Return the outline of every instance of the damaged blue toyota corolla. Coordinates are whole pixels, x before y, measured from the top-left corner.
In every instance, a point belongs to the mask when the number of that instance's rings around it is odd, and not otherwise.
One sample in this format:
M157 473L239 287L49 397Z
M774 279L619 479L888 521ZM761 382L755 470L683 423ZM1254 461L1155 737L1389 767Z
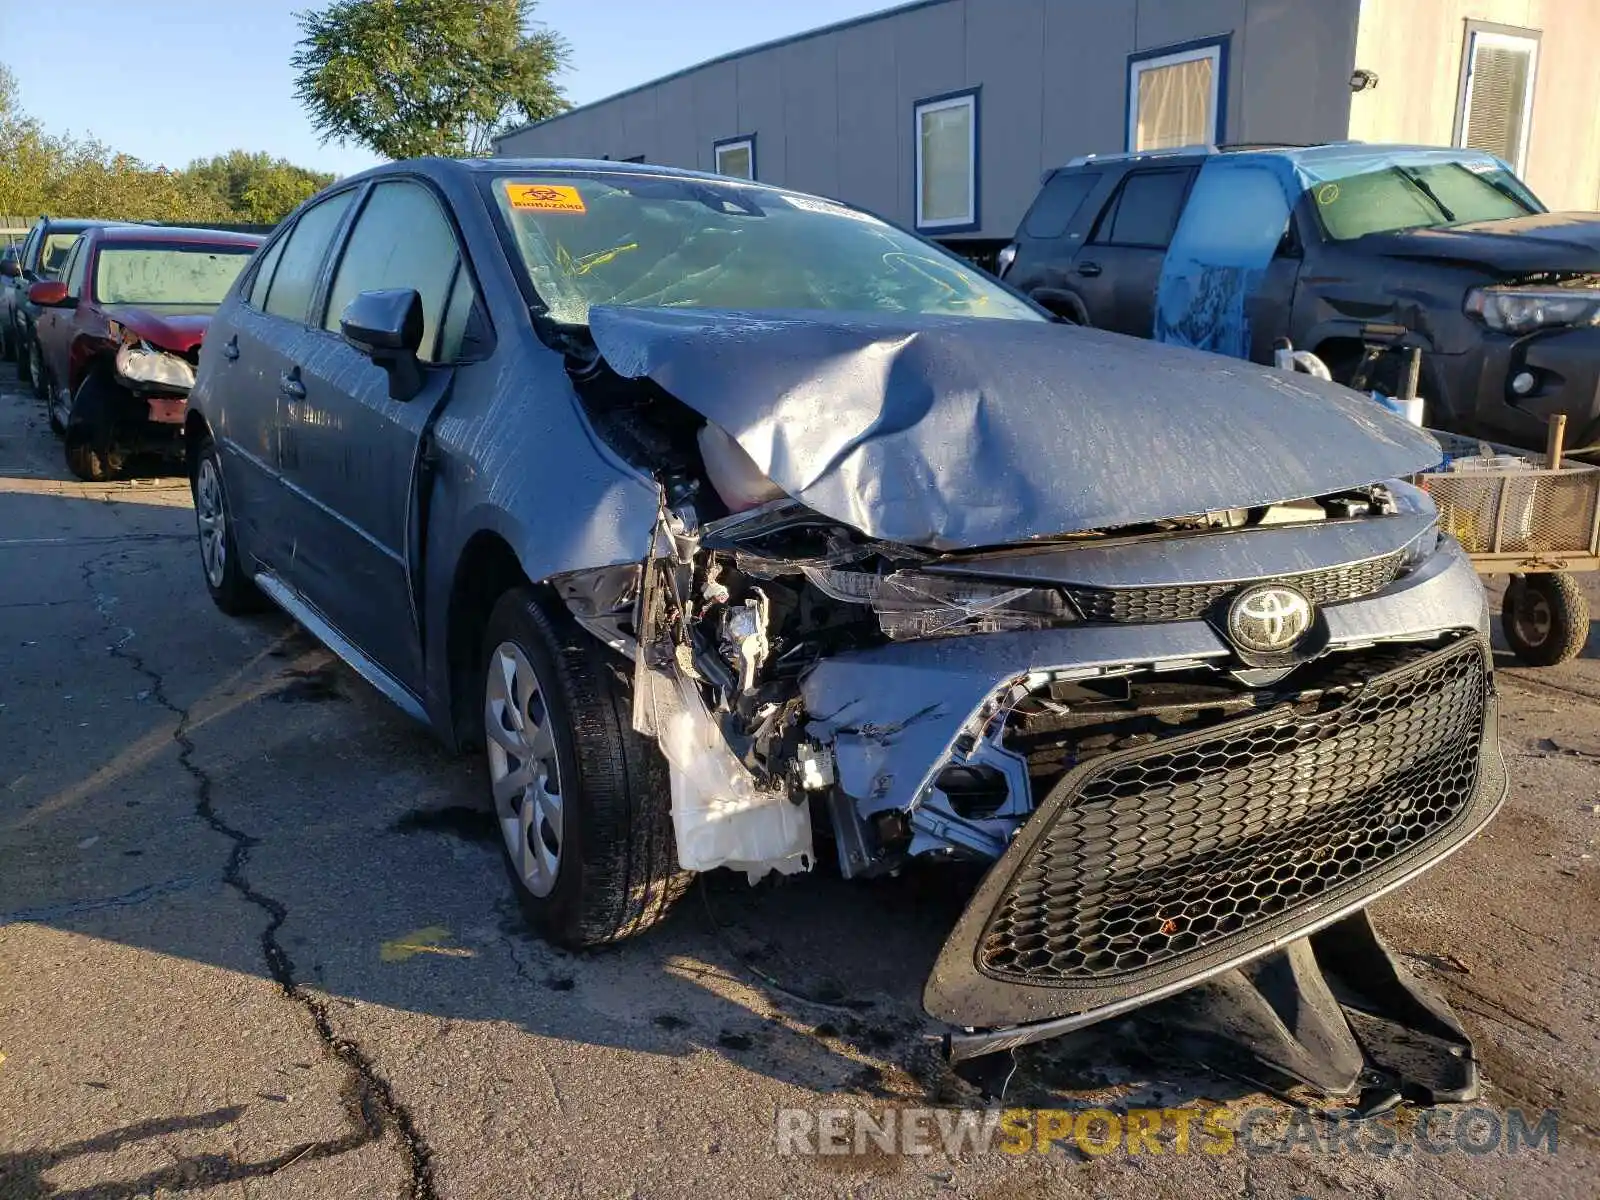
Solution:
M958 1058L1055 1035L1185 989L1195 1028L1226 1029L1291 1076L1342 1093L1373 1068L1436 1098L1473 1093L1471 1048L1449 1011L1398 968L1373 933L1363 906L1454 851L1486 823L1503 797L1484 600L1474 572L1407 477L1440 457L1432 440L1340 386L1106 333L1065 327L950 255L862 211L777 188L654 167L582 162L420 160L352 177L304 204L259 253L214 318L190 402L187 440L206 585L226 612L269 597L451 746L483 746L510 874L534 924L563 945L594 945L641 932L662 916L696 870L802 871L823 839L845 877L877 876L918 858L975 862L988 868L928 978L923 1000Z

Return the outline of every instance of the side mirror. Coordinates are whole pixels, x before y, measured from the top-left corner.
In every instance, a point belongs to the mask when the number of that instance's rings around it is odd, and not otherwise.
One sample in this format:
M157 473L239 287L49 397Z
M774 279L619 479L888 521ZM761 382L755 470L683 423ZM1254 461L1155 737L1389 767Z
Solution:
M417 354L422 338L424 322L422 303L419 293L413 289L387 289L362 292L349 302L341 316L340 329L347 342L388 373L390 399L408 401L422 389L423 377Z
M0 258L0 276L8 278L16 278L21 276L20 266L14 258L10 257Z
M68 302L68 288L65 282L57 280L47 280L33 283L28 290L28 301L39 308L61 307Z

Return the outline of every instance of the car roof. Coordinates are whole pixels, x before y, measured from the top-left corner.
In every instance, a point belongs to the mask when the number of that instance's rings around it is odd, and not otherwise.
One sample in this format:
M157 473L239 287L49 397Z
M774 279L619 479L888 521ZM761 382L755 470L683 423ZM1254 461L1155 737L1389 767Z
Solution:
M1484 157L1484 152L1466 148L1404 143L1374 143L1344 141L1304 145L1270 143L1256 144L1193 145L1160 150L1085 155L1076 157L1057 170L1082 169L1110 165L1128 165L1147 162L1186 165L1220 154L1236 157L1265 157L1280 158L1310 167L1324 167L1349 162L1362 162L1386 156L1394 156L1439 161Z
M132 243L144 244L159 243L173 243L257 247L266 239L262 235L236 231L186 227L125 224L99 226L93 233L94 240L101 244Z
M39 221L48 231L66 233L83 232L89 229L102 227L117 223L101 219L57 218L42 216Z
M342 184L404 173L419 172L425 174L501 174L521 172L577 172L607 174L622 176L666 176L726 184L730 182L757 187L776 188L760 181L736 179L713 173L646 163L632 163L606 159L558 158L475 158L465 159L424 157L383 164L338 181Z
M1491 156L1488 152L1471 148L1403 143L1338 142L1304 147L1283 147L1268 151L1246 152L1268 154L1310 167L1323 167L1346 163L1364 163L1387 158L1401 158L1442 162L1476 159L1480 160Z

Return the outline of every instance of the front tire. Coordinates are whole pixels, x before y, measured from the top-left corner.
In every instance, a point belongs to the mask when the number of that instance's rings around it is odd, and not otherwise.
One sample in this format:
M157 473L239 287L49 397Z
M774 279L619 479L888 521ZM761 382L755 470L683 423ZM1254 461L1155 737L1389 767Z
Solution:
M66 460L69 470L80 479L91 482L106 482L121 476L125 465L123 457L116 445L109 403L99 390L103 385L96 374L90 374L78 388L68 411L62 432ZM52 430L57 425L52 404L50 411Z
M229 615L239 615L265 608L265 599L245 572L234 536L234 526L224 484L220 460L213 439L207 434L202 436L196 455L196 468L191 483L197 522L202 570L208 592L218 608Z
M501 830L504 863L527 919L549 940L573 949L615 942L642 932L662 919L693 878L677 864L667 767L656 747L632 729L628 671L592 637L570 622L550 616L529 588L515 588L501 597L490 616L481 655L485 745L492 798Z
M86 482L103 483L115 479L120 473L120 462L111 458L86 435L80 433L75 437L69 437L65 449L65 457L68 468L75 477Z
M1565 572L1514 575L1502 602L1502 628L1508 644L1518 659L1528 666L1539 667L1555 666L1575 658L1586 644L1590 629L1588 600L1577 581Z

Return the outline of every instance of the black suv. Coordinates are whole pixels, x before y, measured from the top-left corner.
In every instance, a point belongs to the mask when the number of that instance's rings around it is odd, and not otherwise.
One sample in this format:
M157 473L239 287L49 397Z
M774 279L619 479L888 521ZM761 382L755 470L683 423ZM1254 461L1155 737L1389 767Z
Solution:
M55 219L42 215L33 225L15 256L0 263L0 343L7 358L16 357L19 378L42 396L38 352L34 331L37 312L28 304L28 289L35 281L56 279L73 242L85 229L111 223L105 221L77 219Z
M1432 426L1539 448L1551 413L1568 412L1581 446L1600 440L1600 215L1549 213L1504 162L1480 151L1345 143L1311 147L1191 148L1147 154L1084 157L1050 173L999 265L1006 281L1064 318L1077 323L1267 362L1281 337L1321 355L1341 381L1352 382L1368 345L1419 346L1423 352L1422 390ZM1392 392L1401 355L1386 356L1371 382Z

